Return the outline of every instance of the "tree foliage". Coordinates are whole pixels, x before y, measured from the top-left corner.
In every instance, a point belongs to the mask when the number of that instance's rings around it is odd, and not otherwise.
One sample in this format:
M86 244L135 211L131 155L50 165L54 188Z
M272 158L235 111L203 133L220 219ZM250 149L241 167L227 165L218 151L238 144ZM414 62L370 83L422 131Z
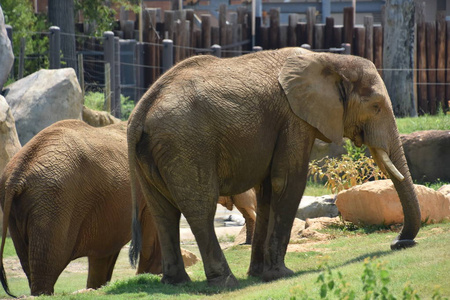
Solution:
M1 5L5 18L5 23L12 26L13 30L13 50L16 60L19 56L20 52L21 39L25 38L25 55L31 59L25 60L25 75L35 71L36 69L48 67L48 60L46 54L48 50L48 38L40 33L48 31L48 27L45 16L41 15L36 15L33 10L32 2L28 0L2 0Z
M137 12L139 11L139 0L111 0L107 1L101 0L75 0L75 10L81 14L84 20L85 24L87 24L90 32L86 34L92 34L96 36L101 36L106 31L113 29L116 13L120 7L124 7L125 9Z

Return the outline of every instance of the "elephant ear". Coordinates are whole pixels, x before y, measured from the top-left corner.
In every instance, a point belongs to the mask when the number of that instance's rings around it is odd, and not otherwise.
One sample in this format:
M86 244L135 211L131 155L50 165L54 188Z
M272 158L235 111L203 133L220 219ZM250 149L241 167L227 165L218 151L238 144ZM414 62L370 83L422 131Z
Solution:
M313 53L305 55L299 55L288 57L280 72L278 79L286 96L292 111L300 118L319 130L327 139L341 145L344 132L343 120L344 116L345 86L348 81L345 77L339 74L333 66L332 62L328 60L325 54Z

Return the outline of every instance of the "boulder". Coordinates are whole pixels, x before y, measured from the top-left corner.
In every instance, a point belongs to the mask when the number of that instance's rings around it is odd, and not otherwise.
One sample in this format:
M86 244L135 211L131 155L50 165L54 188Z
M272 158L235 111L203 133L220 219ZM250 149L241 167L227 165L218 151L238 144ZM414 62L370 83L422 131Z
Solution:
M411 174L413 179L425 182L433 182L439 179L443 181L450 181L450 155L448 155L450 147L450 130L431 130L427 131L420 131L405 135L401 135L401 139L403 144L405 154Z
M83 121L90 125L94 127L101 127L106 126L112 124L120 123L122 121L121 120L113 116L107 112L105 111L99 111L93 110L87 107L83 106L82 115L82 117Z
M316 197L310 196L303 196L296 214L296 218L304 220L308 218L329 217L334 217L338 216L338 210L335 204L335 195L327 195L325 196Z
M450 185L444 185L440 187L437 191L443 194L448 198L450 198Z
M7 34L3 12L0 5L0 91L2 91L3 87L7 80L12 67L14 62L14 57L12 48L11 43L9 39Z
M81 119L82 115L83 101L82 93L74 70L69 68L54 70L41 70L13 83L7 87L8 91L6 100L10 106L16 122L16 128L22 146L41 130L50 125L58 121L66 119Z
M375 225L388 225L392 224L403 223L403 212L399 198L391 180L380 180L353 187L347 190L341 191L337 196L336 205L344 220L352 222L356 224ZM415 185L415 190L417 194L421 211L422 221L427 221L428 223L439 222L446 218L450 217L450 199L446 198L443 194L421 185Z
M14 118L11 112L11 110L4 97L0 95L0 176L4 168L11 158L19 151L21 147L16 130Z
M181 252L185 268L193 265L200 261L200 260L195 254L188 250L181 248Z

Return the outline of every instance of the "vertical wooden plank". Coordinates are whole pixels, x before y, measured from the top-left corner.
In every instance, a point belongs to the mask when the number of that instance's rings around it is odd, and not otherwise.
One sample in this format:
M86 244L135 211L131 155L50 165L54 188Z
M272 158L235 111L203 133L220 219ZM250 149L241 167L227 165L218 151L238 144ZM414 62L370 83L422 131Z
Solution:
M222 47L226 45L227 43L227 35L226 37L227 31L226 23L227 13L227 8L226 4L221 4L219 8L219 20L220 40L220 44Z
M165 38L169 39L173 41L174 39L174 34L175 16L174 11L169 10L165 10L167 11L164 11L164 26Z
M324 49L324 38L325 24L315 24L314 29L314 42L313 49Z
M190 56L194 55L193 46L192 41L193 43L194 25L194 10L192 9L186 9L186 20L189 21L188 27L185 29L187 30L186 57L190 57Z
M277 8L275 9L271 9L269 13L270 17L269 39L269 48L271 49L275 49L279 47L279 43L280 43L279 39L280 35L280 10L281 9Z
M246 7L245 6L241 6L237 8L238 18L238 22L241 26L241 32L240 37L241 35L241 41L244 41L248 39L252 40L251 39L251 33L249 24L251 24L250 18L249 17L249 13ZM243 50L250 50L251 46L251 42L247 45L244 45L240 48Z
M381 77L383 74L382 75L383 55L383 30L382 26L378 25L374 25L373 29L374 43L373 53L374 57L373 56L373 61Z
M440 12L438 13L436 25L437 24L436 38L437 36L437 76L436 97L437 105L439 109L444 109L446 105L445 92L445 73L446 59L445 55L446 49L446 31L445 12Z
M334 47L334 43L333 39L334 35L333 33L334 25L334 18L330 17L327 17L326 19L324 37L324 48L327 49ZM340 45L340 40L339 43Z
M211 41L211 15L207 14L202 14L201 17L202 26L201 31L201 47L207 49L205 48L209 48L212 46Z
M287 47L288 35L288 25L280 25L279 43L278 44L277 48L280 48Z
M307 24L307 42L312 48L314 44L314 27L316 23L316 8L314 7L309 7L307 10L306 16Z
M422 5L422 9L417 6L416 12L419 12L416 14L417 30L417 40L416 44L417 50L417 66L418 70L417 79L418 86L417 90L418 100L418 114L425 114L429 113L429 109L427 91L427 72L426 39L426 30L424 13L424 5Z
M270 44L269 39L269 27L262 26L260 29L261 39L261 47L265 50L269 49Z
M230 44L236 44L240 39L238 36L238 17L237 12L230 12L229 14L230 30L229 28L230 36L228 39ZM231 50L229 57L233 57L237 55L238 48L237 46L229 49L229 50Z
M214 45L219 45L220 43L220 28L216 26L212 26L214 27L211 27L211 46Z
M289 14L288 19L289 23L288 27L288 31L287 36L288 34L287 41L287 45L291 47L293 47L297 45L297 40L296 29L299 17L299 15L297 14Z
M350 43L352 46L353 42L354 24L354 16L355 12L353 7L345 7L344 10L344 23L343 42L346 43Z
M364 57L370 60L371 61L373 61L373 16L366 16L364 17L365 37L365 50Z
M446 22L446 42L447 46L446 57L447 57L446 64L446 92L447 108L450 109L450 20L449 20L447 21Z
M354 27L354 45L352 45L353 51L352 49L353 54L359 56L364 57L365 53L365 29L363 26L359 25Z
M428 86L427 84L428 97L429 111L432 115L436 114L436 74L437 76L436 67L436 22L426 22L426 28L427 62L427 68Z
M297 25L296 29L297 41L297 46L300 46L307 43L307 23L303 22L298 22Z
M333 29L333 47L341 47L341 46L343 42L343 26L341 25L335 25Z

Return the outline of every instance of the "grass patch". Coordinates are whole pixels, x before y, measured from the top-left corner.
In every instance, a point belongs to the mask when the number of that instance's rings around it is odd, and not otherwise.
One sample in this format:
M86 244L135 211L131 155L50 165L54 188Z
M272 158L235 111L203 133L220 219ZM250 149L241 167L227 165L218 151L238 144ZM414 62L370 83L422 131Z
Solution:
M347 291L355 291L357 299L364 299L364 288L378 286L380 291L384 285L395 299L404 299L402 295L406 292L419 295L421 299L432 299L437 290L440 296L449 296L448 274L450 270L450 223L444 223L424 226L417 237L418 246L402 251L391 251L388 246L397 233L389 230L382 230L367 234L362 231L351 232L335 229L335 239L322 243L308 243L304 245L305 250L300 252L288 252L286 256L286 264L295 272L293 277L266 283L257 278L247 277L246 273L250 259L250 246L243 245L229 248L224 251L225 255L234 274L238 279L240 284L239 288L232 290L208 287L201 262L187 269L193 282L177 286L160 284L160 276L154 275L127 276L115 280L100 290L79 294L73 294L67 290L61 291L63 284L69 281L73 282L80 278L80 286L71 291L83 288L87 274L70 274L70 278L60 278L56 290L56 295L50 299L137 299L141 298L162 299L232 299L303 299L320 299L323 292L323 284L327 283L328 299L342 299L333 295L334 287L331 292L329 283L332 279L337 289L342 286L342 281L346 282ZM10 281L10 289L17 294L18 289L17 282ZM0 298L7 296L1 290ZM115 274L121 272L116 265ZM25 294L29 295L29 289ZM436 297L433 299L445 299ZM342 296L345 291L341 290ZM360 279L365 276L365 280Z
M316 196L316 197L325 195L332 194L329 189L326 188L323 183L317 182L312 181L314 180L309 180L307 183L304 193L304 196Z
M436 115L425 115L418 117L414 117L398 118L396 119L399 132L403 134L408 134L416 131L431 130L450 130L450 115L445 114L441 111Z
M104 94L100 92L89 92L85 94L85 100L84 105L89 108L95 110L99 111L103 111L104 109ZM129 99L129 97L124 97L126 96L121 95L120 100L121 98L121 106L122 120L127 120L135 106L134 101Z

